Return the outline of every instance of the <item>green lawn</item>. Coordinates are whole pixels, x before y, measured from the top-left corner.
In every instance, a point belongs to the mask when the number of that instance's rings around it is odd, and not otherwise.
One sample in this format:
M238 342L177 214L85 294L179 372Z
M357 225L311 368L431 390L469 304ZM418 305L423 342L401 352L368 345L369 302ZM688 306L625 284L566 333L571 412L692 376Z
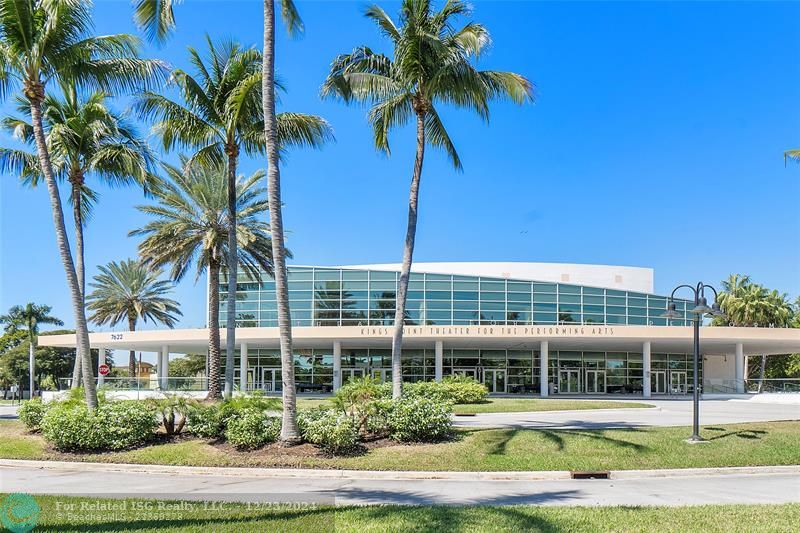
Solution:
M653 405L644 403L616 401L610 400L590 400L554 399L504 398L489 398L485 403L475 404L459 404L454 406L454 412L458 414L480 413L517 412L531 412L577 410L606 409L635 408L653 408Z
M328 457L317 453L311 445L287 449L276 446L245 453L197 439L185 439L177 442L158 444L130 451L96 454L63 454L51 450L40 436L27 434L18 421L1 421L0 426L0 457L12 459L39 459L175 465L291 467L386 470L508 471L685 468L800 464L800 421L704 426L700 432L711 442L700 445L688 445L683 440L691 433L688 428L654 428L603 430L547 430L485 429L460 431L454 441L436 444L398 445L373 448L361 455L350 457Z
M650 408L654 405L644 403L616 401L610 400L543 399L521 398L489 398L486 402L478 404L458 404L454 406L454 412L458 414L511 412L530 412L576 410L634 408ZM329 398L298 398L298 408L303 409L318 407L331 407L332 405Z
M800 504L770 505L732 505L680 507L559 507L521 506L487 507L401 506L333 507L257 506L243 504L205 505L201 502L161 502L154 500L110 500L55 496L34 496L41 509L38 529L57 531L112 531L225 532L258 531L314 532L345 531L361 532L416 531L494 531L590 532L607 530L647 532L678 531L734 532L757 531L793 531L800 522ZM103 504L117 504L114 511L70 511ZM172 509L159 509L159 504L172 503Z

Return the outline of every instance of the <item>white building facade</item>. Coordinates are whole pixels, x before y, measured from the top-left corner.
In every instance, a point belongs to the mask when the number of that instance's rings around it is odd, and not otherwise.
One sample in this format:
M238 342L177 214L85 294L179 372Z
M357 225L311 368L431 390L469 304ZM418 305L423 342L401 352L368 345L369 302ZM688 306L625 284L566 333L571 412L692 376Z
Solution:
M653 294L653 270L645 268L598 265L530 263L416 263L409 284L402 359L403 381L439 380L448 375L468 375L486 384L492 394L516 394L529 396L630 394L644 396L691 394L693 378L691 302L675 300L680 319L663 319L669 298ZM295 356L295 379L299 392L331 392L353 377L370 376L380 380L391 380L391 346L399 265L363 265L334 267L290 266L289 289ZM277 393L282 388L274 281L265 275L259 281L240 274L238 285L235 376L240 389ZM705 392L744 393L745 355L800 353L800 330L772 328L701 327L702 364L699 377ZM160 382L168 389L167 363L170 353L206 352L208 335L205 329L91 333L92 348L157 351ZM74 336L42 336L41 345L74 346ZM222 327L226 320L226 285L220 285Z

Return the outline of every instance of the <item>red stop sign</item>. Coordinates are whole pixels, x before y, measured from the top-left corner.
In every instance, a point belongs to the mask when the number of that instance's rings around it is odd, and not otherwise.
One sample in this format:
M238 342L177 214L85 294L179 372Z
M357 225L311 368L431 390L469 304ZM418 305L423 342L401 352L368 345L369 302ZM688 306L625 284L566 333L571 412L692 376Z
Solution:
M110 367L106 364L102 364L101 366L100 364L98 370L100 375L104 376L108 375L110 371Z

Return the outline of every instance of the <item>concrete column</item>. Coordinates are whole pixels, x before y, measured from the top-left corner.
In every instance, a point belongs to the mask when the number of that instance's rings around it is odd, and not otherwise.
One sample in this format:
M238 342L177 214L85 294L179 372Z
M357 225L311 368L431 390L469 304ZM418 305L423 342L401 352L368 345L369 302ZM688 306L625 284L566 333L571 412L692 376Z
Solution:
M443 341L435 341L435 379L437 382L442 380L443 374Z
M248 346L246 343L242 343L240 347L240 392L247 392L247 380L248 358Z
M338 390L341 386L341 341L334 341L333 346L333 389L334 391Z
M745 358L743 350L743 343L737 343L735 349L735 386L736 392L741 394L745 392Z
M169 373L168 369L169 357L169 347L166 345L162 345L158 368L160 386L162 390L166 390L168 387L168 381Z
M98 367L105 364L106 360L105 348L101 346L98 349ZM98 378L97 385L102 386L105 380L105 376L101 375L98 368Z
M651 391L652 387L651 382L651 341L647 341L643 343L642 351L643 359L643 398L651 398Z
M548 361L549 357L549 341L540 341L540 373L541 377L540 388L540 396L544 398L549 395L548 373L549 367Z

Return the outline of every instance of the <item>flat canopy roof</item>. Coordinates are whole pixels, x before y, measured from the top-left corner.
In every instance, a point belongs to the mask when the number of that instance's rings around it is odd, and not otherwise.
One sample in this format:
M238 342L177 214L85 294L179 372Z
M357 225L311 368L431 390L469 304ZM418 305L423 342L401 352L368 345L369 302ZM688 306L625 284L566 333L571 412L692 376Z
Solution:
M410 348L433 348L436 341L443 341L445 348L479 348L538 349L541 341L549 341L549 350L616 351L641 352L643 343L649 341L653 352L688 353L692 351L693 336L692 327L674 326L563 325L487 326L406 326L403 345ZM706 355L735 353L737 344L742 343L745 355L765 355L795 353L800 352L800 329L719 327L706 326L701 328L701 352ZM168 329L127 332L101 332L89 334L92 348L144 351L159 351L165 346L175 353L206 352L208 344L208 330L204 328L192 329ZM293 327L292 334L295 348L331 348L334 341L340 341L343 348L390 348L393 328L389 326L327 326L323 327ZM251 349L279 349L279 328L236 328L236 347L244 343ZM75 335L41 335L38 341L40 346L76 347ZM221 328L222 348L225 344L225 329Z

